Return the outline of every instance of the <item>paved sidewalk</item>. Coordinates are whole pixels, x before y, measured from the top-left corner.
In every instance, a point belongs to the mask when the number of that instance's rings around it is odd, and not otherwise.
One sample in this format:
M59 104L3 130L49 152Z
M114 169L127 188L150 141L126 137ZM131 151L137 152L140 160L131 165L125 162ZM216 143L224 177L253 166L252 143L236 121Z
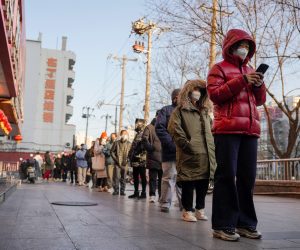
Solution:
M262 196L255 196L257 212L259 219L259 229L263 234L263 240L252 240L243 238L238 242L226 242L212 238L210 228L210 221L205 222L189 223L181 221L178 208L174 207L169 214L162 214L156 204L150 204L146 201L140 201L130 200L126 197L114 197L107 193L94 192L85 187L77 187L62 183L49 183L32 185L24 184L8 198L6 202L0 205L0 249L9 249L13 250L24 249L60 249L64 250L73 249L127 250L140 249L168 249L172 250L179 249L189 250L198 249L229 250L242 249L246 250L265 249L287 249L291 250L300 249L300 200ZM71 207L50 205L54 201L96 201L100 205L92 207ZM211 196L207 196L207 210L209 217L211 214Z

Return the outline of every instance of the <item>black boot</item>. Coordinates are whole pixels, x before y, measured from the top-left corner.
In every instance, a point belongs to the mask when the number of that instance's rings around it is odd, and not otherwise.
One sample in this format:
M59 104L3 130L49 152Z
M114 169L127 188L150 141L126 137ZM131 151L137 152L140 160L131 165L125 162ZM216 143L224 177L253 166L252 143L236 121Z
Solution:
M139 195L139 199L146 199L146 192L142 192L140 196Z
M119 195L119 192L117 191L115 191L111 194L114 195Z
M139 198L139 192L133 192L135 193L127 197L130 199L137 198Z

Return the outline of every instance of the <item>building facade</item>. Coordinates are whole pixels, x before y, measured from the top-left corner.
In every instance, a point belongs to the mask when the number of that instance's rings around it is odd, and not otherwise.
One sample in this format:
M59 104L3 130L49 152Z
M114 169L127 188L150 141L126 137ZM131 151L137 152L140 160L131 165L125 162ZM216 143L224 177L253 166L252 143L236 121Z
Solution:
M23 119L23 95L24 81L25 47L25 30L24 7L23 0L2 0L0 3L0 110L1 116L0 121L1 125L0 132L0 147L4 137L8 136L13 137L20 134L20 124ZM4 129L8 126L11 129Z
M76 57L74 53L66 50L67 37L63 37L61 50L48 49L42 48L41 34L38 40L26 40L26 47L27 54L26 67L26 83L24 93L24 121L21 127L21 131L23 138L22 142L17 145L17 151L43 151L60 152L66 150L71 150L74 144L75 132L75 126L68 123L73 113L73 107L70 105L74 95L73 83L75 78L75 73L73 69Z

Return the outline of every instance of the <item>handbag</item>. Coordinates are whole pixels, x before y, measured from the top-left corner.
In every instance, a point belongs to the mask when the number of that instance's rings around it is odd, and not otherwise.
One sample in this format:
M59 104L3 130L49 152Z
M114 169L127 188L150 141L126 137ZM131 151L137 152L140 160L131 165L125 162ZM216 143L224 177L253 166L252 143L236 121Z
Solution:
M96 171L103 170L105 169L105 157L102 155L97 155L99 156L92 157L92 169Z

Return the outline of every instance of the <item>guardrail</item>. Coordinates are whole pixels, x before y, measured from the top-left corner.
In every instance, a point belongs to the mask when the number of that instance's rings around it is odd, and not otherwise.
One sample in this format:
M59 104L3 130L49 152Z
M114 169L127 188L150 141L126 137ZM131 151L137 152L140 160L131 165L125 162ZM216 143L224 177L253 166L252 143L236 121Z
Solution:
M257 170L256 179L259 180L296 180L300 180L300 158L291 158L289 159L264 160L257 161Z

